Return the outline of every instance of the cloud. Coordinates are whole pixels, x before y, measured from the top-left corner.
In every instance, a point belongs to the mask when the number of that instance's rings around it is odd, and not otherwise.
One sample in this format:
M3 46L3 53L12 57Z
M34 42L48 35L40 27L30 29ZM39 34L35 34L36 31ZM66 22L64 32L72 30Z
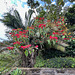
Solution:
M55 4L55 1L51 3L51 4Z
M17 0L11 0L11 3L17 5Z
M28 4L26 2L22 2L22 6L24 9L24 5Z
M25 12L26 12L31 8L27 7L29 6L25 4L23 9L22 4L22 2L19 2L18 0L17 4L18 6L16 8L20 15L22 19L22 20L24 24L25 19L24 21L25 17Z
M27 2L27 0L20 0L23 2Z
M5 24L1 23L0 24L0 38L7 39L7 37L5 35L5 31L7 27L3 25Z
M72 7L74 5L72 4L68 7Z
M75 1L72 3L75 4Z
M64 6L65 8L65 6L69 6L70 4L70 2L66 2Z
M4 2L4 0L0 0L0 13L3 14L5 12L7 12L7 10L6 6Z
M69 7L67 6L71 6L73 5L69 2L66 2L62 8L61 12L63 12L65 8Z
M20 2L21 2L21 0L17 0Z

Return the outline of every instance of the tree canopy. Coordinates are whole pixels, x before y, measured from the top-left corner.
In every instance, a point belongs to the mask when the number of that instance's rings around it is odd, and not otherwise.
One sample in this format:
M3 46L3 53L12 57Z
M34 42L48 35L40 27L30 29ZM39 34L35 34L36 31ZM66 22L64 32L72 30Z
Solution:
M74 25L75 23L75 4L70 8L69 8L67 13L65 15L68 21L69 24L70 22L70 25Z

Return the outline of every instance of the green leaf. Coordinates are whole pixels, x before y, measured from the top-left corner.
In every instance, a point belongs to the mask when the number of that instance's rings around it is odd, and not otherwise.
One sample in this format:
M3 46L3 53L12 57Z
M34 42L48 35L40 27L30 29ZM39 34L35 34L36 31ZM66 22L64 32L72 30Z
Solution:
M53 45L54 46L55 45L55 41L53 40L52 39Z
M25 50L25 55L28 56L28 50Z
M50 40L47 40L49 45L51 46L51 44Z
M32 51L34 52L34 48Z
M32 52L30 49L29 51L30 55Z
M66 37L64 36L62 36L62 39Z

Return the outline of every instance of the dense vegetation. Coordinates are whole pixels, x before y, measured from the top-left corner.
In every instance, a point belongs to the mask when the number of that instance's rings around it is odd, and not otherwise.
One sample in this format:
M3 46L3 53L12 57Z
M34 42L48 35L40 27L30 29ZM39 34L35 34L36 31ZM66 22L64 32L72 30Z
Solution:
M2 51L3 50L0 50L1 54L0 52L0 73L2 73L6 72L11 69L11 68L15 66L22 67L37 67L60 68L75 68L75 33L70 29L72 25L73 27L75 23L74 10L75 12L75 5L73 5L73 7L68 9L68 12L66 14L62 13L60 15L60 12L66 1L66 0L62 0L63 1L57 0L55 0L56 4L56 5L50 3L53 3L49 0L40 0L44 2L44 6L38 6L40 5L38 1L30 0L27 1L28 5L32 8L27 12L25 14L25 25L23 24L20 16L17 10L11 11L14 13L12 14L9 12L4 14L4 15L3 19L0 19L4 24L12 29L12 30L7 32L7 37L11 39L11 41L3 42L0 43L1 49L6 46L7 48ZM35 13L36 14L34 10L35 8L38 13L34 19L31 19L33 13ZM21 71L17 70L12 72L11 75L12 75L17 72L18 73L19 71L21 74ZM68 1L73 2L73 0L67 0ZM65 23L68 22L67 24ZM67 16L67 20L66 18Z

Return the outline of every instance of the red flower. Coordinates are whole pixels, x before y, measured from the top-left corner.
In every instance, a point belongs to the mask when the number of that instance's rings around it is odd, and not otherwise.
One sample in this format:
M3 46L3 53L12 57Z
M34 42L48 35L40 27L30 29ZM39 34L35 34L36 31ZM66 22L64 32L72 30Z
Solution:
M42 28L47 26L44 24L39 24L39 26L37 27L44 29Z
M12 29L13 31L17 31L19 29Z
M62 35L65 35L63 32Z
M32 45L30 43L29 45L23 46L20 47L24 49L26 48L28 48Z
M29 27L30 29L34 29L34 27Z
M56 42L58 42L57 40Z
M50 20L47 20L47 22L50 22Z
M27 34L26 36L25 34L24 37L28 38Z
M54 25L58 27L59 26L61 25Z
M56 33L55 32L51 33L55 35Z
M38 17L34 17L34 19L38 19Z
M13 33L8 33L11 34Z
M66 38L63 39L66 40Z
M64 21L64 19L61 20Z
M52 40L52 39L56 39L57 40L59 38L50 36L49 38Z
M48 37L51 39L52 39L52 36Z
M22 34L24 32L20 31L19 30L19 34Z
M19 34L14 35L18 37L16 38L19 38Z
M71 38L74 40L75 38Z
M14 47L7 47L7 49L12 50L13 50Z
M16 41L18 42L14 42L13 45L15 44L19 44L23 42Z
M69 38L64 38L64 40L69 40Z
M38 45L36 45L35 48L38 48Z
M43 24L44 27L47 27L45 26L47 25Z
M38 41L41 43L42 43L42 41Z
M55 37L53 37L57 40L59 38Z
M40 17L39 20L44 20L44 18L42 17Z
M63 30L59 31L61 32L65 31Z

